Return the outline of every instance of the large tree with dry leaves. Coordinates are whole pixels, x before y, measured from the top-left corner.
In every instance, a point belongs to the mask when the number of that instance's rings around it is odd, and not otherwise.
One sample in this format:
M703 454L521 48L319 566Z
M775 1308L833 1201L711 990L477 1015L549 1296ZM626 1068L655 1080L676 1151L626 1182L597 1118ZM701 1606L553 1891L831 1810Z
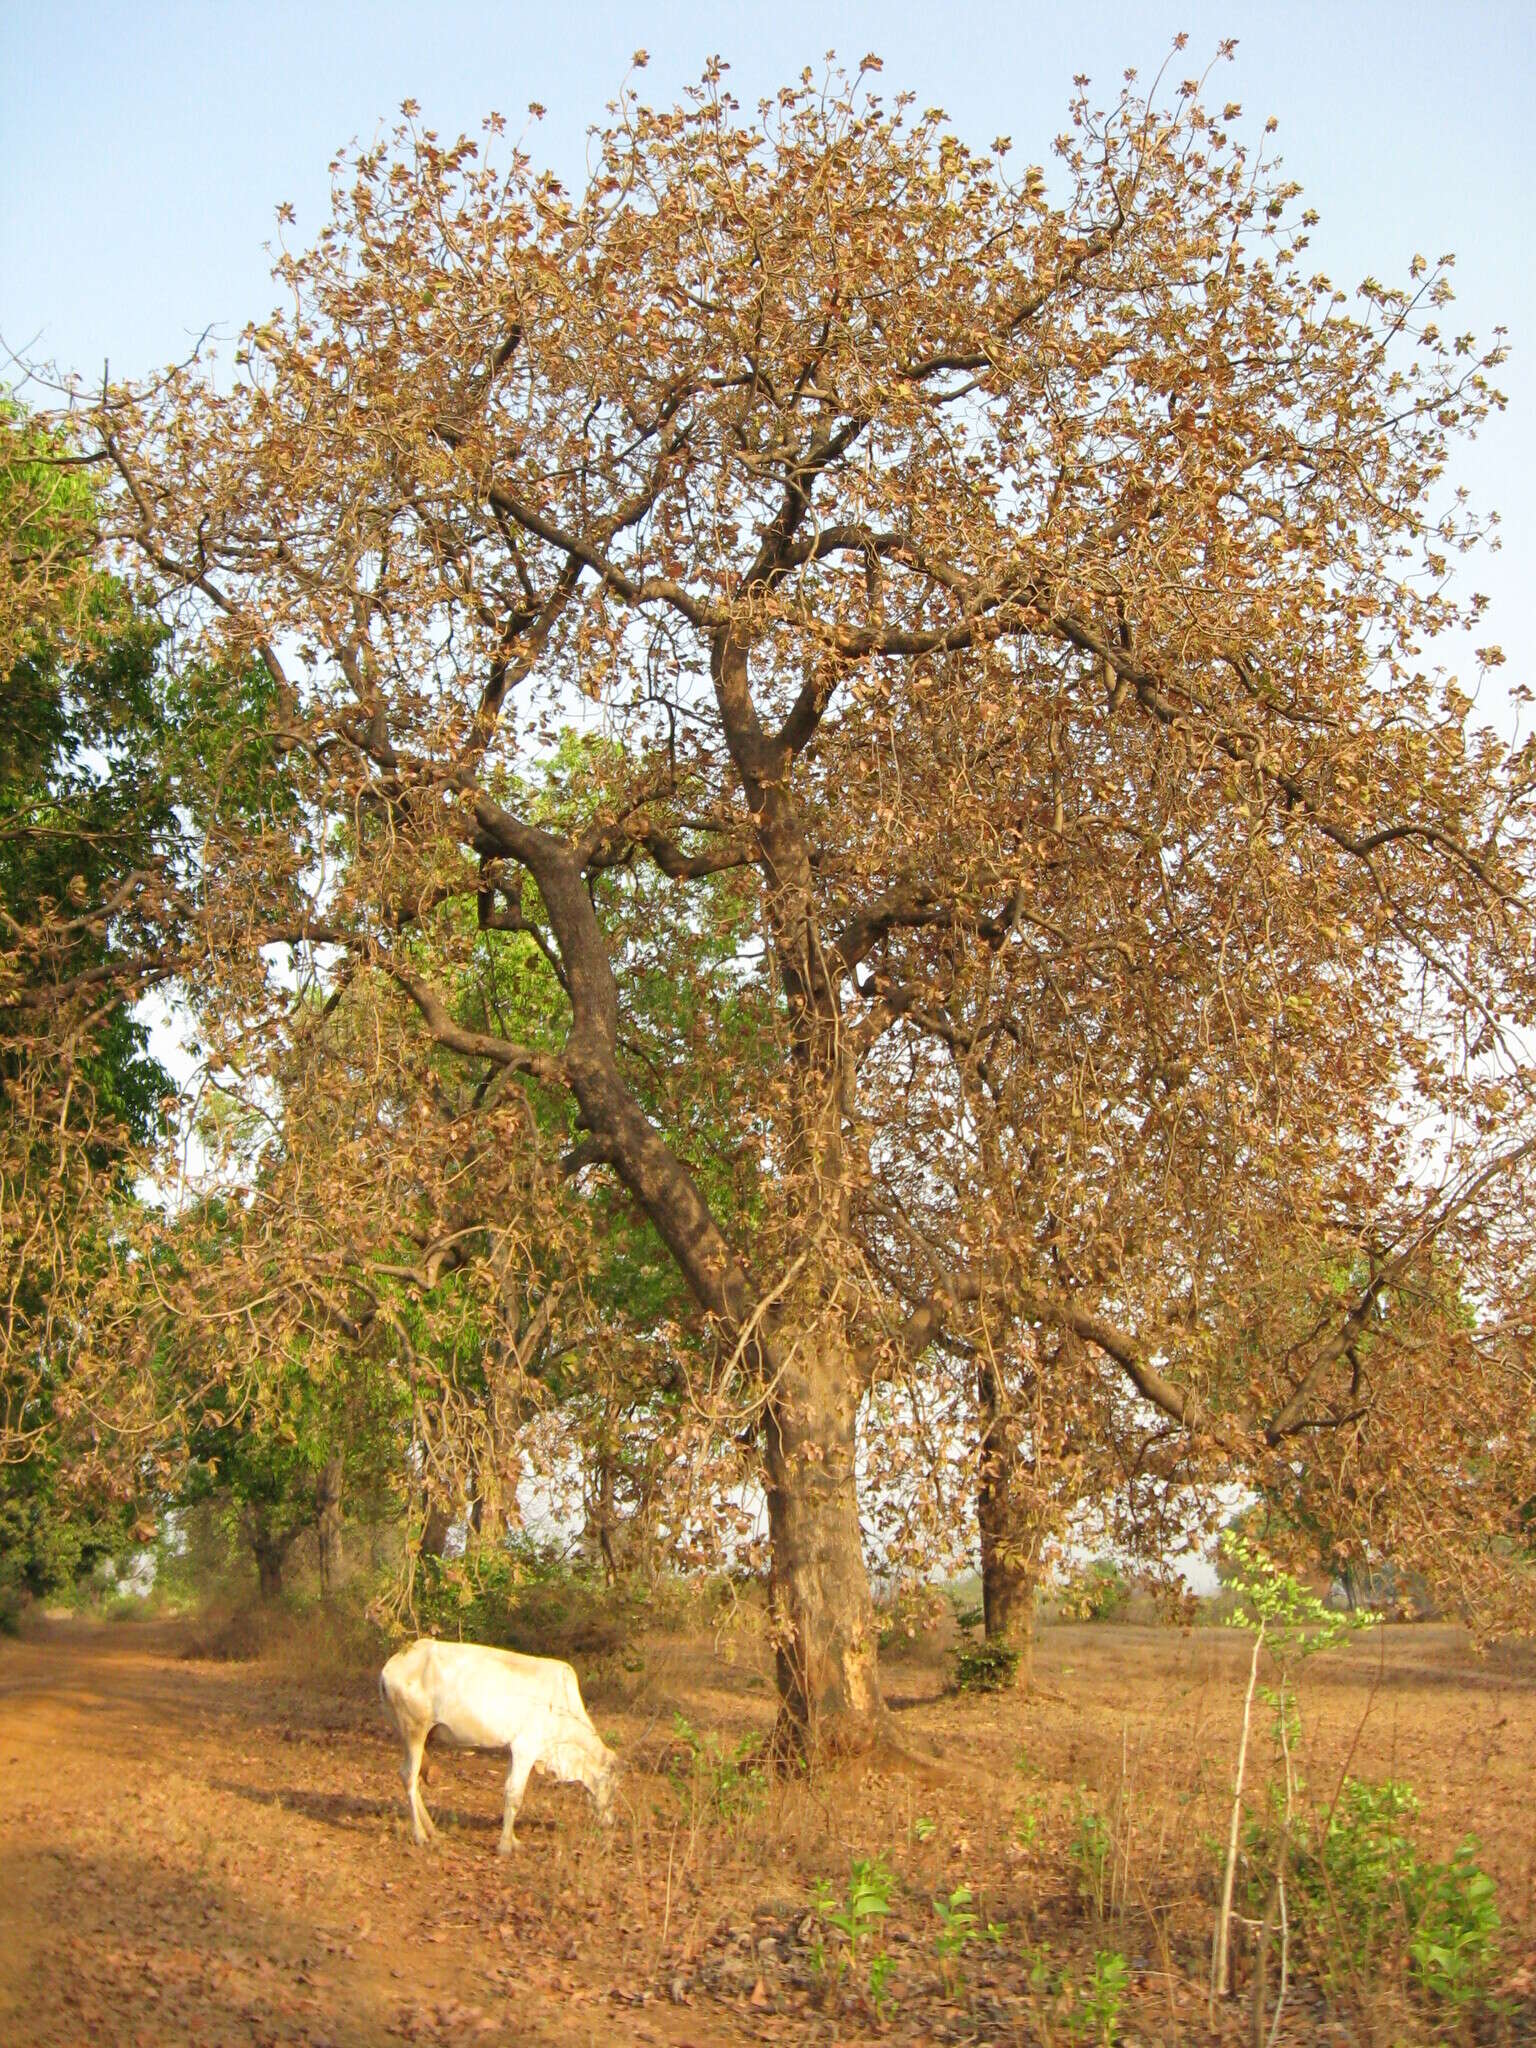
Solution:
M241 339L230 380L197 364L79 411L75 444L111 478L111 537L192 639L267 667L274 802L263 820L205 790L195 901L162 969L188 969L218 1058L249 1073L286 1037L293 960L343 1006L390 983L469 1081L463 1145L516 1144L515 1091L568 1105L567 1177L607 1176L652 1225L713 1331L713 1412L761 1447L785 1732L862 1742L885 1727L855 1476L860 1405L878 1376L994 1339L1098 1377L1073 1426L1180 1439L1210 1478L1340 1430L1370 1448L1360 1334L1430 1241L1460 1228L1477 1269L1478 1328L1429 1346L1382 1417L1403 1487L1420 1455L1456 1460L1494 1504L1532 1459L1519 1310L1527 1263L1505 1199L1523 1171L1530 1101L1510 1040L1531 1016L1529 760L1482 732L1427 650L1464 619L1445 565L1477 531L1443 481L1448 445L1490 411L1489 358L1446 329L1443 269L1345 296L1310 270L1298 194L1193 83L1164 102L1076 100L1050 179L853 80L807 78L744 115L716 67L678 109L617 104L577 196L500 141L441 143L409 107L392 141L337 162L331 223L278 266L284 307ZM670 945L684 973L716 877L731 876L750 931L733 971L700 989L677 1070L635 1039L633 984ZM446 993L487 933L537 948L560 1004L558 1038L531 1044ZM1227 1342L1290 1234L1354 1279L1273 1346ZM576 814L529 803L529 765L582 721L602 726L619 762ZM754 985L771 993L752 1059L710 1039L707 1009ZM606 887L653 872L650 943L607 913ZM711 1196L711 1170L748 1160L755 1197L732 1212ZM1430 1517L1442 1531L1468 1497L1447 1480ZM1487 1507L1476 1543L1498 1550L1501 1508ZM686 1113L703 1071L711 1119Z

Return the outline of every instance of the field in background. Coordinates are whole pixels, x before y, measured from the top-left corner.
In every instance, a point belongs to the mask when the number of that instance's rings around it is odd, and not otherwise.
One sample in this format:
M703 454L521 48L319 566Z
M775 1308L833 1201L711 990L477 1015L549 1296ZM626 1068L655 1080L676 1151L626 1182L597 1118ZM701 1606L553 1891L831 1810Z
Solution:
M1224 1629L1062 1624L1041 1631L1035 1697L950 1695L942 1634L897 1646L884 1668L904 1739L953 1765L949 1778L843 1770L783 1783L755 1771L751 1744L771 1723L772 1695L755 1623L626 1631L575 1654L595 1721L626 1758L624 1811L612 1836L594 1829L581 1793L534 1779L510 1866L493 1857L503 1769L495 1758L436 1751L427 1797L441 1832L433 1851L413 1850L366 1636L313 1612L266 1636L178 1621L45 1621L0 1648L0 2037L13 2048L42 2043L467 2044L926 2041L1023 2042L1248 2040L1250 2015L1241 1995L1208 2031L1204 1977L1248 1644ZM1309 1667L1302 1684L1304 1799L1326 1807L1341 1775L1408 1782L1420 1797L1415 1842L1443 1859L1473 1830L1502 1914L1502 2016L1425 2018L1397 1979L1364 1986L1292 1983L1281 2040L1536 2039L1532 1949L1536 1872L1536 1650L1505 1647L1478 1661L1456 1630L1421 1625L1379 1629ZM889 1916L875 1916L848 1953L849 1871L862 1860L890 1872Z

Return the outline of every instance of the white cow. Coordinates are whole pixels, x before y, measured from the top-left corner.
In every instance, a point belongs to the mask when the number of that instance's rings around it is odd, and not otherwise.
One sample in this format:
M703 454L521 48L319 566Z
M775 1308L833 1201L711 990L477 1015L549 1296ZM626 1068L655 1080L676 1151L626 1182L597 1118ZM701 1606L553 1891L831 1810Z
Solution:
M402 1771L417 1845L436 1832L418 1786L427 1735L437 1726L458 1746L511 1751L498 1855L508 1855L515 1842L514 1826L531 1770L541 1768L563 1782L580 1782L591 1793L599 1819L609 1825L617 1759L594 1730L581 1699L576 1672L565 1662L472 1644L421 1639L386 1662L380 1677L380 1692L399 1730L405 1753Z

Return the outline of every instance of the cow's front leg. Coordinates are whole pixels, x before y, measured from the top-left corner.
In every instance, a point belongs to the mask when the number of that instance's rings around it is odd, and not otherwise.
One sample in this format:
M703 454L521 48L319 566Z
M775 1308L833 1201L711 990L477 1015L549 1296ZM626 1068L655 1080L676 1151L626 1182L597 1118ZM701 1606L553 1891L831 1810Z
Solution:
M511 1759L509 1771L505 1782L504 1821L497 1849L499 1855L508 1856L516 1842L514 1827L533 1765L533 1757L520 1754L514 1746L510 1753Z

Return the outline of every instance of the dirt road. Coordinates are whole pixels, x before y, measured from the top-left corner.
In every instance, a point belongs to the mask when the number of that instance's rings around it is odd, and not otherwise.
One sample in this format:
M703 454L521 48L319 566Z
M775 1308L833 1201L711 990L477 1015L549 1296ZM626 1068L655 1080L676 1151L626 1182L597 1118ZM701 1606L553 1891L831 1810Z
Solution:
M433 1799L443 1831L438 1855L414 1854L403 1825L396 1752L373 1703L315 1694L248 1666L184 1661L166 1631L58 1623L36 1637L0 1645L0 2040L12 2048L170 2044L372 2044L395 2041L596 2044L625 2039L685 2044L738 2038L682 2010L626 2008L623 1915L588 1925L590 1869L614 1849L594 1835L578 1794L535 1781L521 1825L522 1856L510 1871L492 1856L501 1770L495 1758L455 1757L439 1768Z
M1043 1634L1035 1698L954 1698L938 1651L892 1659L889 1693L911 1737L966 1763L958 1784L744 1784L720 1761L769 1724L772 1694L762 1670L723 1663L706 1642L646 1645L646 1671L629 1689L598 1678L596 1718L626 1753L625 1816L610 1834L595 1829L582 1793L535 1778L509 1864L494 1857L503 1770L496 1756L441 1755L428 1796L441 1833L431 1853L411 1847L393 1745L368 1673L283 1659L227 1664L186 1657L187 1632L166 1624L57 1622L0 1645L0 2043L5 2048L364 2047L399 2042L575 2048L629 2042L683 2048L752 2042L1062 2040L1025 1971L1034 1942L1081 1979L1098 1948L1122 1945L1130 1972L1125 2040L1205 2042L1209 1842L1224 1819L1247 1647L1232 1631L1060 1626ZM1321 1662L1304 1702L1313 1777L1326 1798L1343 1768L1416 1786L1424 1843L1442 1857L1470 1827L1499 1886L1509 1984L1524 2001L1536 1988L1532 1906L1536 1883L1536 1650L1512 1647L1478 1663L1456 1630L1391 1628ZM869 1854L886 1858L900 1881L887 1931L897 1967L895 2016L850 2012L855 1980L806 1980L808 1904L817 1882ZM1072 1846L1086 1799L1122 1827L1132 1884L1112 1928L1086 1912ZM935 1958L933 1900L968 1884L1014 1933L967 1960L969 2006ZM1288 2043L1357 2038L1321 2024L1298 1987L1282 2038ZM676 1709L710 1737L691 1796ZM1221 2038L1246 2039L1246 2018L1234 2008ZM1173 1899L1167 1912L1142 1912L1143 1896Z

